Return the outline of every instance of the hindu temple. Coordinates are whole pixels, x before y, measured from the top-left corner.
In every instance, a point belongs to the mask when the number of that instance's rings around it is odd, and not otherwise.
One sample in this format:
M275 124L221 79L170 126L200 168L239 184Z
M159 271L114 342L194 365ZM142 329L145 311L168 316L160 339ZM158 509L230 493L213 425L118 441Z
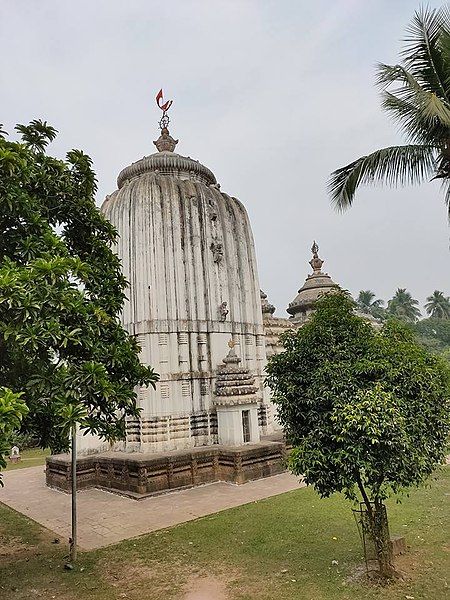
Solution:
M282 471L285 448L276 420L276 413L263 382L267 357L280 350L279 334L303 324L311 313L318 297L339 287L321 270L323 262L318 255L318 245L313 243L312 272L288 308L289 318L274 317L275 309L260 288L253 235L246 209L240 201L222 190L213 172L199 161L175 152L178 142L169 134L167 113L164 109L155 152L127 166L118 174L117 190L106 197L101 209L120 234L115 250L121 259L124 275L129 282L128 297L121 317L123 325L136 339L141 349L141 360L161 375L155 388L138 388L137 394L140 418L127 421L127 440L112 447L95 436L79 436L79 487L98 486L138 497L168 489L219 480L242 482ZM47 484L69 490L68 455L49 458L47 465Z

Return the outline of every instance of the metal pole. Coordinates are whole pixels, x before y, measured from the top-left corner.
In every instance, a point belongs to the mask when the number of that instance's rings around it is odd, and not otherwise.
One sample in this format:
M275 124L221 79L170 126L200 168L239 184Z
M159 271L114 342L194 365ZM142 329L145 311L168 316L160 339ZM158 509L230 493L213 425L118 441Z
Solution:
M71 473L72 477L71 512L72 517L71 530L70 553L70 562L73 563L76 561L77 553L77 513L76 498L77 492L76 469L76 424L73 424L71 431Z

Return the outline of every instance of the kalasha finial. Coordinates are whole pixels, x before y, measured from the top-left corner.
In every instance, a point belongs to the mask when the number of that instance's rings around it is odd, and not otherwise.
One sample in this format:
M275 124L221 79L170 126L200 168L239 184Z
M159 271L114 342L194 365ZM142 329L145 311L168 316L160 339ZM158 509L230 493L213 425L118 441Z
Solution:
M159 123L159 126L161 130L161 134L158 140L153 142L157 148L159 152L167 151L172 152L174 151L178 141L171 137L168 130L168 126L170 121L167 112L174 102L171 100L164 102L163 91L161 88L156 97L157 106L162 110L162 116Z
M312 261L311 259L310 264L313 269L314 273L319 273L323 264L324 261L319 258L318 253L319 249L318 245L315 240L312 245L311 250L311 251L313 255Z

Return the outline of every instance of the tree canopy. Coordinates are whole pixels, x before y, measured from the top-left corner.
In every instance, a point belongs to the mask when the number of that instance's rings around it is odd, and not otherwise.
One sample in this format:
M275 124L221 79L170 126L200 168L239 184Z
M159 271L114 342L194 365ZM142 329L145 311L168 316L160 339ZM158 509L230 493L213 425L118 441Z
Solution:
M22 418L28 413L28 408L21 398L22 393L14 393L7 388L1 387L0 390L0 471L6 467L6 458L10 450L10 444L9 442L11 434L20 427ZM3 486L2 475L0 472L0 486Z
M375 293L370 290L361 290L356 301L358 308L362 313L367 314L380 318L384 313L383 305L384 301L381 299L376 299Z
M430 351L436 353L441 354L450 360L450 319L432 318L427 318L419 321L412 325L412 328L416 335L419 342Z
M411 296L411 294L404 288L398 288L393 297L388 303L387 308L387 312L391 315L399 319L409 322L415 322L421 315L419 307L419 302Z
M377 71L377 83L381 90L382 107L400 127L406 138L407 145L389 147L374 151L333 172L330 177L328 186L332 201L340 211L352 205L356 191L360 185L385 182L390 186L421 183L431 179L441 180L450 217L450 147L449 143L450 117L450 15L447 5L438 9L423 8L416 12L408 28L400 63L395 65L379 64Z
M67 448L67 439L62 433L63 413L71 408L82 409L84 429L110 440L124 437L126 417L137 416L135 385L153 385L157 377L151 368L139 363L137 342L121 326L119 316L125 300L126 281L122 275L120 261L111 248L117 236L116 230L102 215L95 204L96 179L90 158L80 150L69 151L65 161L46 155L46 148L57 132L45 122L34 121L26 126L18 125L16 129L22 136L21 142L9 141L0 135L0 386L21 394L29 410L21 427L37 436L41 445L56 451Z
M450 301L449 297L446 297L443 292L436 290L429 296L425 305L425 309L427 313L431 318L438 319L450 319Z
M282 339L284 351L269 360L267 381L273 393L273 400L278 410L278 418L293 449L289 459L289 467L295 474L302 475L324 498L335 492L343 492L348 498L356 498L359 491L371 510L372 503L379 506L388 495L422 483L444 458L450 427L450 371L445 362L429 353L414 340L414 335L407 326L393 320L377 331L364 319L355 315L353 302L341 294L325 296L317 302L316 312L306 324L297 330L285 334Z

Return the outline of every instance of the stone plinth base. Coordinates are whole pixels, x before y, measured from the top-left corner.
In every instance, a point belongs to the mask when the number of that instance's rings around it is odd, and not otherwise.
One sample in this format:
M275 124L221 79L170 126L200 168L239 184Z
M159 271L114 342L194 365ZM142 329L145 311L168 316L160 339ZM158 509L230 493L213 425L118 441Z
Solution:
M216 481L223 481L241 484L249 481L281 473L285 470L284 462L286 447L283 442L266 440L255 444L236 447L214 446L200 447L187 451L176 451L158 454L110 452L80 457L77 461L77 489L97 487L129 496L137 499L170 490L183 488ZM46 463L46 482L48 486L70 492L71 486L71 473L70 454L48 456Z

